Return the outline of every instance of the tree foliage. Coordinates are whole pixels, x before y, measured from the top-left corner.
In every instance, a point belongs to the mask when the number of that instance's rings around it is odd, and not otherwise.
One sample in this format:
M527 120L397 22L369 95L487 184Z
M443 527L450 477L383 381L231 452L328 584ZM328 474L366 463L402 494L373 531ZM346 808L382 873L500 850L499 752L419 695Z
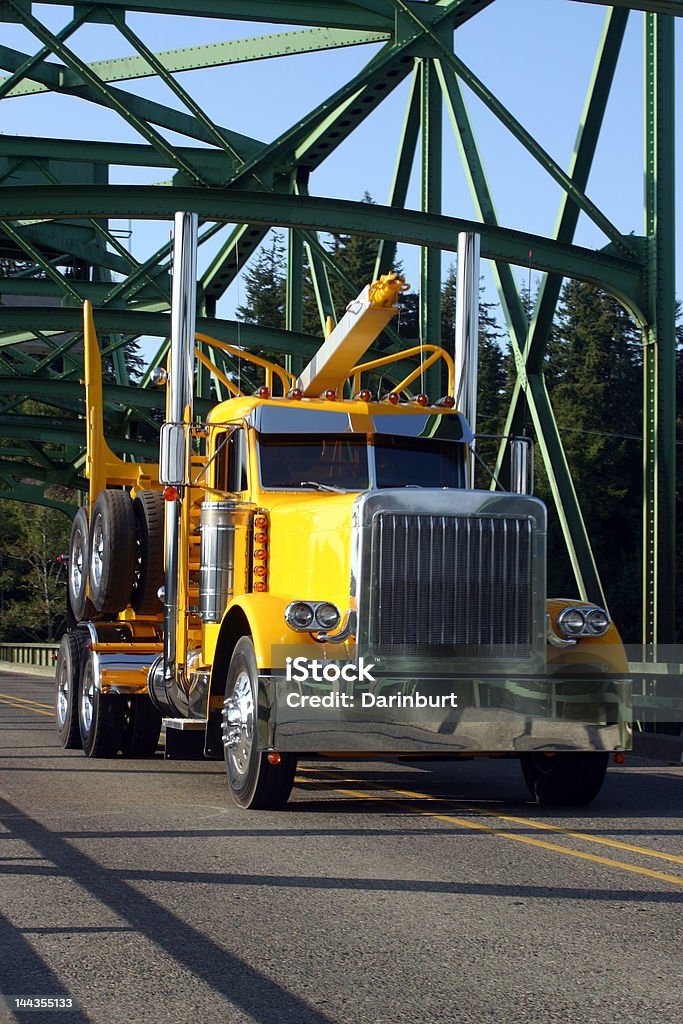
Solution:
M68 551L71 524L65 515L49 507L27 504L11 500L0 499L0 636L5 641L28 642L52 641L58 639L65 627L66 587L66 564L58 561L58 556Z

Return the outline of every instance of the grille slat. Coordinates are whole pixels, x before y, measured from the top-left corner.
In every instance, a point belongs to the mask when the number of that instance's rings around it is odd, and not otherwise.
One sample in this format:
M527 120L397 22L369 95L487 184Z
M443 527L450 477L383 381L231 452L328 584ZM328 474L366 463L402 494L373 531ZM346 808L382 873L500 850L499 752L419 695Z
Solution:
M507 516L455 516L381 512L374 516L372 531L372 580L368 595L368 641L374 646L393 647L397 653L417 646L461 655L527 657L532 646L533 523L530 518Z

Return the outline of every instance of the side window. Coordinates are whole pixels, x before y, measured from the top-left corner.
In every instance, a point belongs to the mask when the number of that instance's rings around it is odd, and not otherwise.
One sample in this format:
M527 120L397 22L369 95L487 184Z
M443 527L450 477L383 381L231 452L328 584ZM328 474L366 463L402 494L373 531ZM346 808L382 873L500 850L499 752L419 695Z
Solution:
M217 454L215 460L214 487L218 490L230 492L238 492L248 490L247 469L246 437L243 429L236 429L231 432L221 433L216 436L216 446Z

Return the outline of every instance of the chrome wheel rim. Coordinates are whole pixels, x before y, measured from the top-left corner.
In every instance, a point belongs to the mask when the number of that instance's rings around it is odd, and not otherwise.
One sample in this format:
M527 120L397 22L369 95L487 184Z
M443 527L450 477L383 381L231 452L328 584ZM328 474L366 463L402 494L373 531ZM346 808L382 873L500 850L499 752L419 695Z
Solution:
M70 558L70 563L69 568L72 593L76 597L80 596L84 582L84 567L85 559L83 543L83 535L79 532L75 537Z
M58 725L61 729L66 721L68 711L70 687L68 667L64 661L60 669L60 673L58 683L56 712Z
M92 580L94 587L99 587L102 576L104 553L104 540L102 524L102 520L98 517L96 521L93 533L92 544L91 573Z
M84 673L80 704L80 710L81 720L85 733L89 733L92 724L95 687L91 664L87 663Z
M248 772L253 750L255 717L254 698L250 677L246 670L241 670L238 675L233 687L232 693L226 702L225 717L230 731L226 739L226 755L231 767L238 776L244 777Z

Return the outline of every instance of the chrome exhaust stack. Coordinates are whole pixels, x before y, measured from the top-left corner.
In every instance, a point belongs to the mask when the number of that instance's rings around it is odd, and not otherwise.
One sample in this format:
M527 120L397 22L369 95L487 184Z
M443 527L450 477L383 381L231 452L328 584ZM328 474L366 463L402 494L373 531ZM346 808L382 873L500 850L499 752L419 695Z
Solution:
M458 253L456 289L455 360L455 392L456 406L465 416L473 433L476 433L478 369L479 288L480 235L462 231L458 236ZM469 482L472 487L474 466L473 460L470 466L471 478Z
M173 260L170 366L167 388L166 421L161 429L159 478L162 484L179 488L180 500L165 502L164 650L162 663L155 663L150 672L149 689L155 703L161 704L165 693L169 707L164 713L178 714L170 691L172 687L182 703L185 694L183 666L177 663L180 516L183 490L189 483L190 461L189 427L193 420L194 356L196 310L198 215L181 212L175 215L174 255Z

